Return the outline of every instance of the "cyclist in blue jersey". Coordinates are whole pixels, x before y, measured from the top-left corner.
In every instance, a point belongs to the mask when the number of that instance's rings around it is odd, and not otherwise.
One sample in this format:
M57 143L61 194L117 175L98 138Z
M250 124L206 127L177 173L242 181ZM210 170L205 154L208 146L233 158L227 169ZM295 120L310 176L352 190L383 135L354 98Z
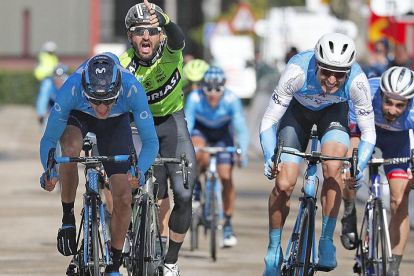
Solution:
M270 180L276 178L275 186L270 194L269 201L269 245L265 260L266 267L264 275L278 275L283 258L280 242L283 226L288 215L291 195L297 180L301 158L292 155L282 154L281 159L282 163L278 168L274 168L272 160L278 139L284 139L284 147L290 150L304 152L308 144L311 130L315 123L321 144L321 152L325 155L342 157L346 155L349 144L348 99L353 100L357 113L356 117L362 131L362 141L359 147L359 172L358 179L362 179L362 171L371 156L376 139L373 113L368 82L365 75L360 67L356 62L356 52L354 40L346 36L338 33L330 33L322 36L316 44L315 49L302 52L292 57L281 76L278 84L271 97L269 104L261 122L260 131L260 138L265 160L264 173ZM341 173L342 163L338 161L327 161L322 164L324 178L321 194L323 221L318 253L319 257L318 266L325 271L337 267L336 254L336 249L333 243L333 236L340 205L343 179ZM351 179L348 172L346 180L349 185L355 185L356 179Z
M140 174L134 178L129 171L131 165L127 163L102 163L111 183L114 205L111 226L111 253L113 264L106 267L105 275L115 276L119 274L119 267L121 263L121 252L128 227L130 222L132 197L131 187L136 188L144 183L145 177L141 177L147 170L153 162L158 151L158 141L151 112L150 112L143 87L130 72L121 66L117 57L110 52L97 55L86 61L69 77L61 88L56 99L48 121L45 133L40 144L40 154L42 163L45 170L49 150L54 147L59 139L62 149L62 157L72 157L79 156L83 143L83 137L89 132L95 133L100 155L110 155L129 154L129 148L133 144L128 112L132 111L142 142L142 148L138 158L138 167ZM66 256L76 254L76 230L74 212L74 204L79 178L76 163L60 164L59 172L62 189L61 196L63 211L62 226L59 230L57 239L59 252ZM54 189L59 177L54 177L49 181L44 172L40 179L41 185L45 190L50 191Z
M55 99L58 91L68 77L67 72L67 66L63 64L59 63L55 68L52 76L44 78L41 83L36 105L38 116L39 122L42 126L46 124L49 113L54 104Z
M229 90L225 88L226 77L222 69L215 67L210 67L205 73L201 81L201 88L193 91L189 95L186 103L185 112L189 131L191 134L194 147L202 148L208 145L221 147L234 146L233 127L235 128L239 144L242 151L239 162L244 167L247 163L247 152L249 144L249 135L245 117L243 113L241 100L233 93ZM218 163L217 170L223 186L223 197L225 221L223 235L223 240L224 246L233 246L237 244L237 240L232 227L231 222L236 196L236 192L233 183L232 177L233 157L231 153L222 152L218 154ZM209 158L208 154L201 152L196 153L198 176L206 169L209 163ZM199 192L195 191L195 200L200 200ZM199 183L195 185L195 189L201 185Z
M391 67L379 77L369 79L369 84L371 89L372 103L374 110L377 138L376 145L382 152L383 158L406 157L410 155L410 145L409 130L414 128L414 104L412 100L414 96L414 72L404 67ZM390 263L388 276L397 276L403 253L409 236L410 224L408 213L409 194L411 189L411 172L406 163L396 165L385 165L384 169L389 183L390 193L391 219L389 229L392 251L395 261ZM354 200L357 190L344 187L343 197L344 201L344 214L342 219L341 240L345 248L352 250L358 246L358 239L356 219L356 212ZM352 102L350 102L350 117L352 129L351 136L351 145L358 146L360 139L360 131L355 118L356 117Z

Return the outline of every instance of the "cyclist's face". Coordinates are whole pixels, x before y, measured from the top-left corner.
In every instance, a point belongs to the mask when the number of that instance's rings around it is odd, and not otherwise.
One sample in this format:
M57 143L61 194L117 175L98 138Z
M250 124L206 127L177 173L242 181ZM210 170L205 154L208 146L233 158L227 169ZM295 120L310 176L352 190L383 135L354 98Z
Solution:
M155 55L158 49L159 45L163 38L163 31L157 31L151 29L156 29L156 27L152 27L149 25L140 25L136 30L132 31L128 31L128 39L134 47L136 54L138 58L144 61L148 61L152 59ZM150 28L142 33L142 28ZM136 27L138 26L133 26Z
M107 106L102 103L98 105L92 104L94 103L89 102L93 109L98 119L106 119L109 117L110 113L111 110L115 103L113 103Z
M347 75L346 72L335 72L321 68L317 65L317 75L316 75L318 82L319 82L324 93L331 94L335 93L343 84L345 80Z
M395 122L398 118L398 117L402 115L406 109L410 101L408 100L397 100L392 98L385 95L383 95L382 98L382 109L383 117L384 119L387 124L391 124Z

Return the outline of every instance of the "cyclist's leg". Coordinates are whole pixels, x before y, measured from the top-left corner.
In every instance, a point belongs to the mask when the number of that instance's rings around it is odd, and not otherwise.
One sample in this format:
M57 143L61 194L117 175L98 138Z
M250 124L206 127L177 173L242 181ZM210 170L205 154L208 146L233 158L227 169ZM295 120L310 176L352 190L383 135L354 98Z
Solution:
M341 202L342 186L342 161L326 161L322 164L324 180L321 195L321 200L323 219L321 237L319 243L319 266L329 269L333 269L337 266L336 255L336 249L333 243L333 236ZM322 137L321 142L321 151L323 155L343 157L346 155L349 145L349 134L350 132L348 124L348 102L343 103L338 103L330 106L321 111L322 116L317 124L319 137Z
M59 252L64 255L72 255L76 253L76 231L74 211L74 204L79 178L77 164L75 163L70 163L66 164L61 164L59 167L60 180L61 186L61 197L63 210L62 227L59 229L57 239ZM80 114L80 112L72 111L68 120L67 126L60 140L60 142L62 149L62 157L75 157L79 156L83 145L83 138L86 134L86 121L88 115Z
M299 171L299 164L302 159L292 155L282 154L281 161L283 164L281 171L276 178L275 185L269 196L269 241L268 250L265 259L266 268L264 276L278 275L283 259L282 250L280 244L280 240L284 223L289 213L290 207L290 197L295 186ZM307 119L309 111L294 99L293 99L282 119L280 127L279 138L284 140L284 148L296 151L304 151L309 140L312 125Z
M342 226L340 235L343 246L347 249L351 250L355 249L358 245L357 221L357 217L355 204L356 190L351 190L347 185L343 185L343 191L344 211L343 216L341 220ZM351 134L350 145L347 155L348 157L352 156L353 149L358 147L360 141L360 137L352 136Z
M160 153L161 157L171 157L180 158L181 153L185 152L189 163L189 173L188 178L189 190L184 188L180 165L166 165L171 182L174 198L174 206L169 221L169 226L170 230L168 251L165 258L165 264L173 264L177 262L178 258L178 253L184 240L185 234L189 228L191 222L192 212L192 192L196 175L196 165L194 148L188 131L183 110L177 112L162 118L154 117L154 121L160 144Z
M118 272L121 261L121 255L126 233L130 223L131 213L131 204L132 200L131 187L128 181L126 173L130 168L130 164L126 163L118 163L104 162L103 165L110 180L113 199L113 210L111 222L111 253L113 264L106 267L106 272ZM131 129L129 123L128 113L115 117L104 120L95 119L93 131L96 135L98 143L98 149L101 155L110 156L120 154L129 154L129 147L133 145Z
M163 252L166 252L166 243L168 239L168 223L170 216L170 201L168 191L168 178L167 171L165 166L153 166L153 174L155 178L155 184L158 184L158 205L160 206L158 220L159 218L160 229L162 240L162 244L159 244L158 240L156 241L157 247L157 252L161 252L161 245L163 248Z
M397 165L387 165L383 167L388 179L390 192L390 199L391 219L389 225L389 229L392 251L395 261L390 263L388 275L394 276L398 275L399 266L401 261L408 238L410 229L410 222L408 213L409 195L411 189L406 171L408 167L408 164L401 164ZM405 157L410 155L409 131L395 131L377 130L377 143L382 151L384 158Z
M196 152L197 172L197 176L193 191L194 201L195 206L199 205L201 194L201 185L200 178L202 173L204 173L208 166L209 162L209 154L202 152ZM191 137L194 148L202 148L206 146L208 139L206 135L206 131L204 127L203 127L196 121L194 128L191 134Z

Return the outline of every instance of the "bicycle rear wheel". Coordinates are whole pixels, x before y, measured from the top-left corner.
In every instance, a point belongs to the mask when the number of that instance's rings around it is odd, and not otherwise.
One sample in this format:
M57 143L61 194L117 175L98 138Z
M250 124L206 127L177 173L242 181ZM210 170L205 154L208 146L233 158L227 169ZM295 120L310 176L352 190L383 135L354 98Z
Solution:
M200 220L200 206L195 207L197 208L193 208L193 216L190 227L190 250L193 251L198 248L198 228Z
M100 276L100 272L99 243L99 225L98 220L99 218L97 214L98 210L97 199L95 195L91 195L90 197L91 201L91 205L90 208L92 216L91 217L91 241L92 249L91 251L92 259L89 260L89 262L93 261L93 265L88 267L92 270L91 272L91 276Z
M388 257L386 252L386 246L385 227L383 211L383 205L382 200L378 198L374 200L374 227L373 234L374 242L373 240L374 250L373 255L374 259L373 262L376 276L386 276L386 271Z
M144 194L142 197L140 215L140 221L139 226L136 233L137 237L138 244L136 244L135 250L137 250L137 254L135 255L137 258L137 263L138 273L132 275L144 276L148 275L147 272L147 264L148 264L145 260L147 256L148 249L146 241L147 239L147 228L149 224L149 196Z
M308 275L312 264L311 261L312 248L314 231L315 213L315 206L314 202L312 198L305 198L302 206L303 206L302 214L300 220L298 233L293 233L296 234L296 242L294 247L293 245L293 256L291 265L292 269L289 275L296 276Z

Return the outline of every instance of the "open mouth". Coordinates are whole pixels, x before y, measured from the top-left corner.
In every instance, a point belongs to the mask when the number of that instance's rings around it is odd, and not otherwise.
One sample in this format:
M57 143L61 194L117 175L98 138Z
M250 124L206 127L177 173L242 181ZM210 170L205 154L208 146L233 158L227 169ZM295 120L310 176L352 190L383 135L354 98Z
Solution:
M144 43L141 43L141 52L144 54L150 54L151 50L151 44L146 42L142 42Z

